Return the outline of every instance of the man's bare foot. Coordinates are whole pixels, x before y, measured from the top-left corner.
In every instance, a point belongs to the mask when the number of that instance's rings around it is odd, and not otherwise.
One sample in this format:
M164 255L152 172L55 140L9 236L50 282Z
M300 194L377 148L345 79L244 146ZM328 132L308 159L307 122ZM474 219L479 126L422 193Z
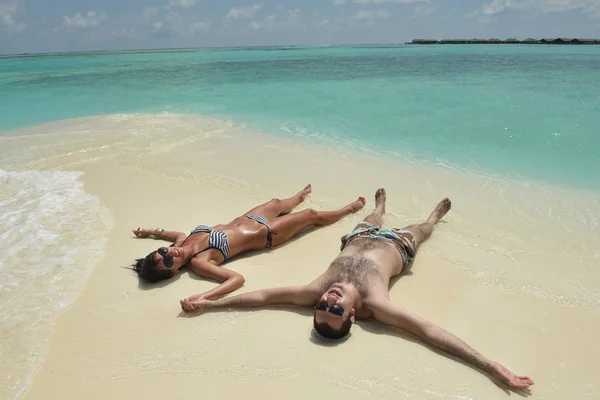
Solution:
M386 190L383 188L379 188L381 189L378 189L375 195L376 208L381 214L385 213L386 195Z
M350 208L352 213L355 213L362 209L365 205L366 203L366 199L363 197L359 197L356 201L346 206Z
M432 212L428 218L428 222L431 222L435 224L444 216L448 213L447 212L451 209L451 202L448 198L444 198L436 207Z
M310 184L308 184L303 190L299 192L296 196L298 196L301 202L305 200L306 196L312 192L312 185Z

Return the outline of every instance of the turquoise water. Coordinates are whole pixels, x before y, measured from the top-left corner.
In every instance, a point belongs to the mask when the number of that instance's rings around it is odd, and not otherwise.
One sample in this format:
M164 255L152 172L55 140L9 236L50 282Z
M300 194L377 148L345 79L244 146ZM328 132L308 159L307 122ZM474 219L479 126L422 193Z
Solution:
M407 155L419 161L430 161L492 174L598 189L600 184L594 173L600 166L600 47L508 46L474 46L379 46L300 48L249 48L175 51L69 54L0 58L0 132L68 118L109 113L189 113L220 117L260 130L283 135L297 135L327 142L342 140L344 144L367 146L388 152Z

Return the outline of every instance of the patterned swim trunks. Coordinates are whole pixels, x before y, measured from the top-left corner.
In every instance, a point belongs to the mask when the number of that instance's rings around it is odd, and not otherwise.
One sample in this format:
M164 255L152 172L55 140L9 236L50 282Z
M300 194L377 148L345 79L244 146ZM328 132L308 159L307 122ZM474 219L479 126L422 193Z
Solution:
M366 223L361 223L349 234L342 240L341 251L353 240L358 238L384 240L391 242L401 254L403 261L403 272L413 263L416 252L417 243L414 236L410 231L395 228L389 229L383 229L379 226Z

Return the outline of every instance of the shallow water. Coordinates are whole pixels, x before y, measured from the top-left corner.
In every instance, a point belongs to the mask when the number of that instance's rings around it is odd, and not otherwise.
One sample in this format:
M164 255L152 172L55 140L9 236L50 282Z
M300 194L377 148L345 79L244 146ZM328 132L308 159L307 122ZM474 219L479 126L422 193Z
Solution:
M600 170L600 134L600 96L592 82L600 81L600 49L594 47L475 46L424 46L222 49L175 52L86 53L0 59L0 131L73 117L126 112L197 114L225 119L264 131L350 145L362 145L427 161L483 172L585 187L600 188L591 171Z

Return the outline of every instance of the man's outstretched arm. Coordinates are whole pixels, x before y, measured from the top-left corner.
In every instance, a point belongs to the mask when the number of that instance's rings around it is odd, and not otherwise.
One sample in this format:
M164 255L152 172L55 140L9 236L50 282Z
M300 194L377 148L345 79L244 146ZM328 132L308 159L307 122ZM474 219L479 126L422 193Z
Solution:
M390 325L408 332L420 338L433 346L456 356L462 359L471 365L480 369L490 374L503 383L513 388L527 388L535 383L527 376L517 376L505 367L486 358L460 339L436 325L404 309L394 306L386 299L371 305L371 310L375 319L382 324Z
M197 300L185 299L180 301L182 309L187 312L200 311L207 311L212 309L233 308L248 308L272 305L286 305L313 306L318 300L318 294L307 285L278 288L265 289L212 301L203 299Z

